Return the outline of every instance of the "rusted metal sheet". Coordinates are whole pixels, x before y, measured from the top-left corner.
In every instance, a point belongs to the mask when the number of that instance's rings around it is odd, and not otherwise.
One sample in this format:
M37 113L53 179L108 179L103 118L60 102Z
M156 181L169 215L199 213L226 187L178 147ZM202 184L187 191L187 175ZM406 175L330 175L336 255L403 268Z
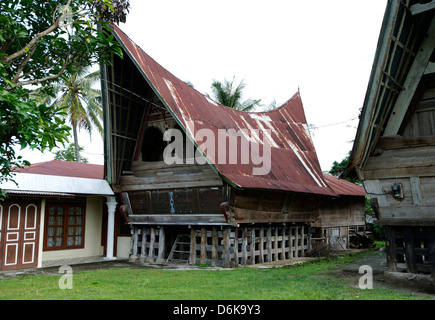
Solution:
M328 174L324 174L324 177L329 186L339 195L360 196L365 196L366 194L364 187L360 186L356 184L343 179L340 179L334 176Z
M52 175L59 176L80 178L97 179L104 179L104 166L95 164L90 164L70 161L53 160L44 162L35 163L28 167L18 168L14 169L15 172L20 172L25 173L47 175Z
M113 28L115 35L124 48L126 52L135 63L147 81L186 133L204 153L212 167L226 180L236 187L288 191L304 193L327 195L336 195L324 179L313 143L309 134L299 91L280 107L272 111L256 113L239 111L218 104L176 77L161 66L128 38L115 24ZM228 143L221 143L225 139L236 134L240 135L239 141L235 148ZM207 148L202 137L201 133L213 133L214 141L208 141ZM237 158L234 165L229 158L229 152L237 152ZM253 168L264 169L260 174L254 172ZM270 166L268 162L268 146L270 146ZM250 150L248 160L243 150Z

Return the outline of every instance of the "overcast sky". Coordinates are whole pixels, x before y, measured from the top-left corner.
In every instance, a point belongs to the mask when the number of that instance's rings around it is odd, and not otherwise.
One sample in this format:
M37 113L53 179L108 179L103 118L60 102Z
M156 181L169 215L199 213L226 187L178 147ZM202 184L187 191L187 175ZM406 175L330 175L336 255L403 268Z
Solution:
M311 132L322 170L329 170L334 160L341 161L351 149L358 122L358 116L363 103L387 0L312 0L308 1L280 0L259 1L255 0L223 0L219 1L199 0L162 0L156 1L130 0L131 8L126 24L120 24L120 28L139 46L166 69L182 80L189 81L202 93L211 93L210 86L213 80L230 80L235 76L236 82L245 80L244 98L260 99L266 106L275 100L279 106L290 98L299 88L308 123L318 128ZM96 130L90 143L87 134L82 134L80 142L85 146L84 156L92 163L103 163L103 145ZM33 154L30 160L34 162L52 160L50 152L44 155ZM28 158L30 153L26 152L22 154Z

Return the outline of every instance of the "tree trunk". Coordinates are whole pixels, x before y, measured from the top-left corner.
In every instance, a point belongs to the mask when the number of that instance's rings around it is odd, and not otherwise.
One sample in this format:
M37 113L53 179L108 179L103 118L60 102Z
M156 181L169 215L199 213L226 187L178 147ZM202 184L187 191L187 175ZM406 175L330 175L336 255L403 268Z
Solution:
M77 127L76 125L72 125L73 131L74 142L75 148L76 158L76 162L81 162L80 151L78 142Z

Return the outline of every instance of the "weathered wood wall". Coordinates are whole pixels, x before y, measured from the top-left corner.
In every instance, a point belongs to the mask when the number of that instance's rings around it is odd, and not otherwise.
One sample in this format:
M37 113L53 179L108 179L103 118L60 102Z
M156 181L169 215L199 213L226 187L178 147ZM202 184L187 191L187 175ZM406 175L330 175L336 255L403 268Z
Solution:
M323 199L320 205L318 218L312 223L312 227L336 227L361 226L365 226L365 197L349 196L341 196L338 198L327 198Z
M386 248L389 270L396 271L399 265L403 264L408 272L431 272L435 276L435 244L434 239L435 211L435 78L433 74L423 77L416 93L409 106L407 113L397 136L381 136L363 169L358 172L364 180L364 185L379 219L379 223L385 226L387 230L387 243ZM400 185L401 193L396 197L391 187L395 184Z
M360 173L364 180L365 189L373 199L380 218L384 224L391 225L395 224L406 225L435 224L435 217L433 213L435 208L435 85L434 76L428 74L421 82L400 130L401 135L380 137L371 156ZM393 196L392 187L396 183L401 185L403 192L403 197L397 198Z
M289 222L309 222L313 221L317 218L319 206L321 201L321 197L313 195L297 194L293 193L250 190L232 190L232 198L228 205L227 211L230 221L237 223L266 223Z

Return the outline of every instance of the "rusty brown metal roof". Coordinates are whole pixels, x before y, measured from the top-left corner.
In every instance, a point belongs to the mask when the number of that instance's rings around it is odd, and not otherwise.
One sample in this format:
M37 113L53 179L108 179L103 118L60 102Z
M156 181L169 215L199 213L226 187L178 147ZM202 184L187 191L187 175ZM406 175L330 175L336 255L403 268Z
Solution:
M18 169L14 169L15 172L29 173L34 174L50 175L70 177L84 178L93 179L104 179L104 166L102 165L82 163L70 161L52 160L47 162L34 163L29 166Z
M324 173L324 177L328 184L338 195L359 196L365 196L366 194L364 187L361 186L343 179L340 179L337 177Z
M324 179L313 143L309 134L300 93L298 92L280 107L271 111L257 113L240 111L218 104L173 75L149 56L114 24L113 29L115 36L169 111L183 128L188 136L192 139L201 147L202 142L195 137L200 129L211 130L214 134L215 138L216 153L229 152L234 150L222 150L222 144L218 145L218 138L221 134L220 129L233 129L237 131L246 129L250 132L254 129L260 129L260 138L254 134L241 137L237 157L237 164L219 163L209 150L202 149L213 168L226 180L236 187L287 191L326 195L336 195ZM270 173L263 175L253 175L253 167L260 167L261 155L249 157L249 163L242 164L241 157L241 144L257 144L262 151L263 141L267 141L271 147L271 160ZM266 129L270 129L271 135L267 134Z

